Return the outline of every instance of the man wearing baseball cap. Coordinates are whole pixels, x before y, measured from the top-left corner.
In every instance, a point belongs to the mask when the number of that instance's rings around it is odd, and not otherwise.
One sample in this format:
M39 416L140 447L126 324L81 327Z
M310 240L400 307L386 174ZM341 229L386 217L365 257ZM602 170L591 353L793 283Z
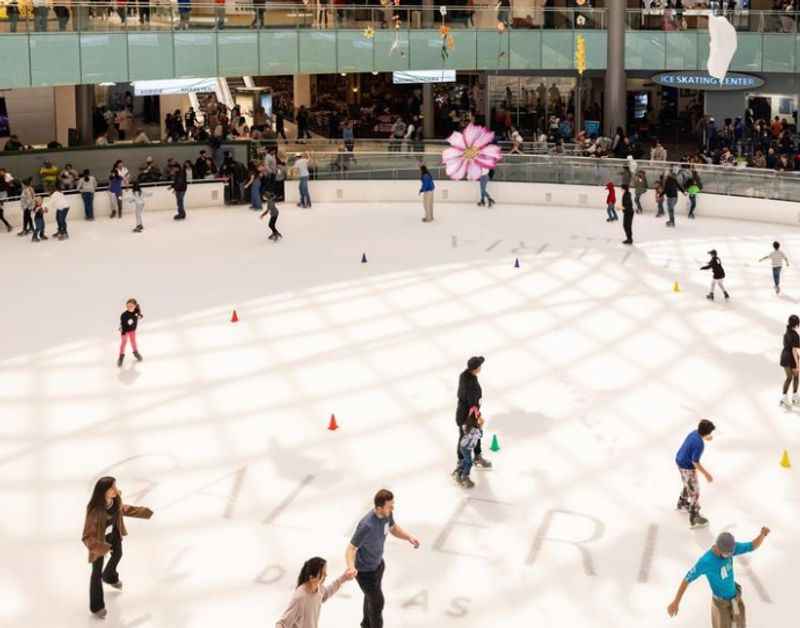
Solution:
M466 422L472 408L479 412L482 395L482 390L477 377L485 360L483 356L473 356L468 360L466 369L460 374L457 394L458 400L456 415L456 422L459 433L459 438L457 442L457 453L459 463L462 457L460 446L460 441L463 434L462 427ZM493 465L483 457L481 451L481 443L479 439L474 451L475 455L474 465L479 467L489 468ZM457 478L458 470L458 465L452 475Z
M734 537L730 532L721 532L712 548L704 554L682 580L674 600L667 608L670 617L677 615L682 597L691 582L703 575L707 578L712 591L712 628L745 628L745 607L742 599L741 588L735 581L733 569L733 556L747 553L759 548L765 538L771 531L766 527L762 527L759 535L752 542L736 543Z

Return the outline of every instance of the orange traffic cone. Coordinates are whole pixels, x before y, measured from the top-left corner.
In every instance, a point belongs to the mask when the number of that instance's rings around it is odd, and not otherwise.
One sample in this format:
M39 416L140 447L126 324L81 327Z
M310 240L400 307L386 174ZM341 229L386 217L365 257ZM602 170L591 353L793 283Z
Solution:
M339 427L338 425L334 414L332 414L329 423L328 430L333 431L335 431Z
M236 310L233 310L231 321L233 323L235 323L239 321L239 318L237 314Z

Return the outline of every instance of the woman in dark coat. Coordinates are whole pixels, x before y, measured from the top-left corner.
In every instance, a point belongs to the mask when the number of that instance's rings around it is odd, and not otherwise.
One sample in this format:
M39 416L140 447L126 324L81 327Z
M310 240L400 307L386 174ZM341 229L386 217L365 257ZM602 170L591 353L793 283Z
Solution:
M458 427L459 437L457 443L457 454L460 462L461 454L459 445L463 432L462 427L466 422L470 411L479 412L482 395L482 390L477 377L485 360L482 356L469 358L466 369L459 375L458 396L458 401L456 413L456 423ZM479 467L488 468L492 466L491 462L482 457L480 439L475 448L475 459L474 464ZM455 468L454 475L458 474L458 467Z

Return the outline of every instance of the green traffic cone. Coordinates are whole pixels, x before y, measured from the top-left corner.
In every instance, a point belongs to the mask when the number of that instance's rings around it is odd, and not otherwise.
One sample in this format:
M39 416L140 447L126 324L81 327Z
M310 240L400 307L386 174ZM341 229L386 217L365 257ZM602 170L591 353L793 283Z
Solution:
M498 435L494 434L492 439L491 446L490 444L490 449L492 452L496 452L500 451L500 448L497 436Z

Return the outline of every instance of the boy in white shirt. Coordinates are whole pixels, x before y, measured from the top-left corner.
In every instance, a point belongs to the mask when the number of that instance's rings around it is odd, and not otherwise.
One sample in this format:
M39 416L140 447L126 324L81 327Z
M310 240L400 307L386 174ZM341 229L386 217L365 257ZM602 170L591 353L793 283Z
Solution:
M773 252L759 259L759 261L771 260L773 276L776 294L780 294L780 280L783 263L784 261L788 267L790 265L787 256L780 249L780 243L774 240L773 245Z
M58 184L55 191L50 196L48 202L48 206L50 210L55 212L58 229L53 237L59 240L69 239L67 229L67 222L66 218L69 210L69 203L65 195L62 193L60 184Z

